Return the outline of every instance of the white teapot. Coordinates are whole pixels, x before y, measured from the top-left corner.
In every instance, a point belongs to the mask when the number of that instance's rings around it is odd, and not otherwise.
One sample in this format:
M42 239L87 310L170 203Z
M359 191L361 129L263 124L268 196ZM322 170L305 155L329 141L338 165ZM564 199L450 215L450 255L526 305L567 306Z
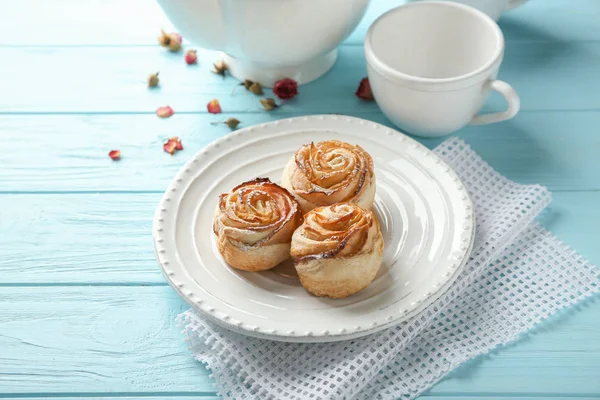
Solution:
M275 81L286 77L294 79L300 84L309 82L325 74L333 65L337 57L337 47L357 26L365 12L370 0L162 0L157 0L168 17L185 38L201 47L225 52L224 58L232 75L240 80L249 79L260 82L263 86L271 87Z

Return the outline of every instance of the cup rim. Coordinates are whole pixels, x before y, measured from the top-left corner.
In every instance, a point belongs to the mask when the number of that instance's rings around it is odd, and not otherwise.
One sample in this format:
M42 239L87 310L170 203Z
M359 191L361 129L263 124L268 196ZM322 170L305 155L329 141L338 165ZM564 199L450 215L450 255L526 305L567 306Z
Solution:
M493 67L502 57L504 51L505 43L503 34L497 23L490 16L475 8L464 4L448 1L429 0L425 1L419 1L406 4L396 7L386 12L380 16L371 24L366 35L364 43L366 59L368 64L384 76L398 80L413 82L416 84L452 84L465 81L484 73ZM485 63L478 68L465 74L446 78L429 78L412 75L402 72L390 66L382 61L375 53L372 48L372 36L374 31L383 18L393 13L400 12L408 8L415 7L431 6L432 5L460 9L474 16L483 20L492 29L495 34L496 40L496 47L494 55Z

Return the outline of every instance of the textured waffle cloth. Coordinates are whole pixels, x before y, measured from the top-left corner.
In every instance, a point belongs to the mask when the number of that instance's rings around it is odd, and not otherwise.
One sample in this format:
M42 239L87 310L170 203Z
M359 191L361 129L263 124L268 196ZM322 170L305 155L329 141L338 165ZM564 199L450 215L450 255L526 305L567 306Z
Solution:
M515 184L497 173L463 142L457 139L450 139L435 148L435 152L454 168L470 192L476 212L476 237L472 254L464 270L451 288L432 305L417 316L392 328L355 340L334 343L312 344L291 344L251 338L228 331L204 320L194 312L188 311L179 316L195 358L205 364L212 373L218 392L225 399L412 399L434 384L450 371L466 361L516 339L521 334L552 314L581 300L599 290L599 271L539 225L534 219L550 201L550 193L542 186Z

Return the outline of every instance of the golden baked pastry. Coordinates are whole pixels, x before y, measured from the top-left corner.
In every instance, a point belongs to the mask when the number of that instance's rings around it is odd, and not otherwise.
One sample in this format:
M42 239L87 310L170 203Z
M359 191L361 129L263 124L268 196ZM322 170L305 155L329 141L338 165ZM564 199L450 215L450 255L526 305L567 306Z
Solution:
M378 221L372 212L350 203L341 203L333 205L315 208L304 216L304 222L294 233L292 238L291 253L298 274L302 284L308 291L318 296L326 296L334 298L341 298L349 296L367 287L375 277L383 258L384 244Z
M290 159L284 170L282 178L282 185L296 197L304 213L318 207L343 202L355 203L368 210L373 206L376 188L373 161L370 155L358 145L353 145L337 140L330 140L308 145L303 145Z
M250 271L258 271L270 269L290 257L290 245L292 234L302 222L302 215L299 205L292 195L285 189L271 182L266 178L257 178L256 180L245 182L233 189L230 193L222 194L215 212L213 228L217 238L218 249L228 264L235 268Z

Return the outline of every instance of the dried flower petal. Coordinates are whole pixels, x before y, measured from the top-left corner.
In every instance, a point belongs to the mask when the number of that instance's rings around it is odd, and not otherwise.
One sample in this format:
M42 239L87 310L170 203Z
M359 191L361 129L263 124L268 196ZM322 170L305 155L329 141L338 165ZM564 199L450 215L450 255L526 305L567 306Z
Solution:
M214 114L218 114L222 112L219 101L217 99L213 99L207 104L207 108L208 112Z
M298 94L298 85L296 81L290 78L286 78L278 81L274 83L273 90L274 94L281 99L290 99L294 97Z
M214 68L212 72L218 75L221 75L224 79L226 71L230 68L227 65L224 60L218 60L213 64Z
M171 137L167 142L163 144L163 150L168 153L172 155L177 151L183 150L183 146L181 142L178 137Z
M272 98L264 98L259 100L264 109L270 111L280 106L276 104L274 99Z
M249 91L257 95L262 95L263 93L262 87L261 87L260 83L256 82L255 82L249 87Z
M170 140L168 140L163 146L164 151L172 155L175 153L176 149L176 143Z
M178 137L172 137L170 140L175 142L176 143L176 147L175 147L177 151L183 150L183 146L181 141L180 141Z
M149 75L147 81L148 87L156 87L159 83L159 76L158 78L159 73L157 71L157 73Z
M186 63L189 65L196 64L197 62L197 57L196 50L191 49L187 51L184 58Z
M156 111L156 115L161 118L167 118L173 115L174 114L174 110L169 106L162 106L164 107L159 107Z
M121 154L120 150L111 150L108 154L108 155L112 160L116 161L120 159L121 155Z
M369 101L373 101L374 97L372 92L368 78L363 78L360 82L359 86L355 94L358 97L364 100Z

